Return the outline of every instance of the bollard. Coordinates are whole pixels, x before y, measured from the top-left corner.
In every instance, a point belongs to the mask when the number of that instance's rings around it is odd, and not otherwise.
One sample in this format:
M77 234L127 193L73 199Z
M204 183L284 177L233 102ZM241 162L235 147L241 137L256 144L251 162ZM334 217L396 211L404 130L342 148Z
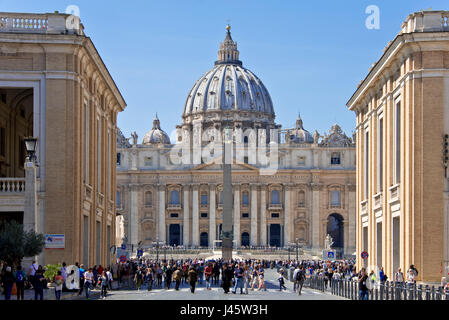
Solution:
M422 285L421 283L418 287L418 293L417 291L418 297L417 296L418 300L422 300Z
M435 300L435 288L436 287L432 286L431 291L431 300Z
M379 300L378 297L378 289L376 286L375 291L375 300Z
M443 291L443 287L439 286L436 294L436 298L437 300L441 300L442 295Z
M426 285L426 300L430 300L430 289L429 285Z
M446 290L445 296L445 300L448 301L449 301L449 290Z
M385 293L385 297L386 299L384 300L389 300L389 283L387 280L384 287Z

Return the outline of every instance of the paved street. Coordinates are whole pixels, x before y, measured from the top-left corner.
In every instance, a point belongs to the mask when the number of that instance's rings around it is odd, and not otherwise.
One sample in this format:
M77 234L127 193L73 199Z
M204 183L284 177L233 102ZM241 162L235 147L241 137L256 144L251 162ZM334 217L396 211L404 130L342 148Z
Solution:
M145 286L139 292L135 289L131 290L121 290L110 292L106 300L172 300L176 299L187 300L344 300L346 299L326 293L322 293L318 291L304 288L301 296L293 292L293 283L286 281L287 290L280 292L277 279L279 274L274 270L267 269L266 272L266 282L267 291L249 291L249 295L241 295L238 289L237 294L224 294L223 289L218 287L213 287L211 291L207 291L204 284L197 287L194 294L190 293L190 288L186 285L182 286L179 291L175 291L172 283L172 289L154 289L148 292ZM98 299L97 295L94 299Z

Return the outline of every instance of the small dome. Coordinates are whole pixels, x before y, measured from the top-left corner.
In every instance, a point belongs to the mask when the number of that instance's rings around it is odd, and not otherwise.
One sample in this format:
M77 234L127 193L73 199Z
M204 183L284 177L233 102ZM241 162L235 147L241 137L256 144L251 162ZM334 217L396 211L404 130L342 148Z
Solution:
M160 122L157 116L157 114L153 122L153 128L145 134L145 135L142 142L143 145L154 144L170 144L170 140L168 135L160 128Z
M290 131L290 140L294 143L314 143L314 139L312 135L306 130L303 127L303 122L299 114L296 123L296 127L294 130Z

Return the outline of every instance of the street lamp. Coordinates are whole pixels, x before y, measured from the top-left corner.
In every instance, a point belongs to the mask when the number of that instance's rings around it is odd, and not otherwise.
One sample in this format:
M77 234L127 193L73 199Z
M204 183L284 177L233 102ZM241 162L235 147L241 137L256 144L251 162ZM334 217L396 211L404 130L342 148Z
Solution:
M27 159L30 161L32 161L36 159L35 152L36 154L37 140L39 139L32 137L27 137L23 139L25 140L24 141L27 154Z
M156 262L160 261L159 260L159 250L158 252L159 246L159 241L157 237L156 242Z

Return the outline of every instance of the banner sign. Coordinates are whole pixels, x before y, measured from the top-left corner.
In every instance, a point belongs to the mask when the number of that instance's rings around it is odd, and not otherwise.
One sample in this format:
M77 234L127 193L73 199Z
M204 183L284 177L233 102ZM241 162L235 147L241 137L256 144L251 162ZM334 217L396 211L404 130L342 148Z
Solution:
M65 235L63 234L46 234L45 237L45 249L65 249Z

